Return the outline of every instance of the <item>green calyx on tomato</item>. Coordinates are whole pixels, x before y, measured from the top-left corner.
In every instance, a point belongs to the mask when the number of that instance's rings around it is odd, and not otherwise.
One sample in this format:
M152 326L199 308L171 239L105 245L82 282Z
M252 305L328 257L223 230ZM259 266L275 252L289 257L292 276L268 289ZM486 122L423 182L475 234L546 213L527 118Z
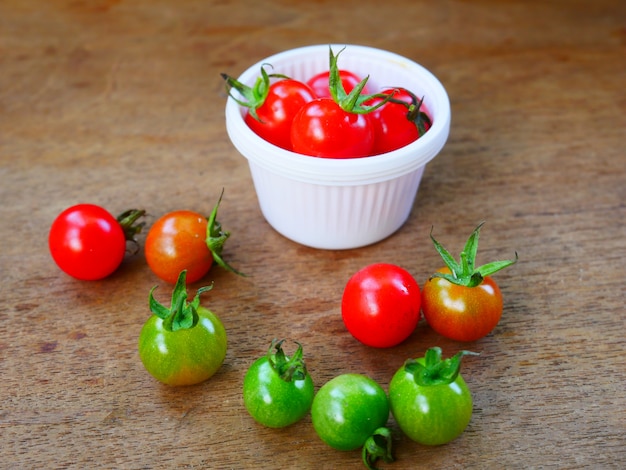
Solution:
M410 104L392 97L388 100L393 103L404 105L407 109L406 119L414 123L418 131L418 136L420 137L424 135L428 129L432 126L432 122L427 113L423 111L423 104L424 96L420 99L411 91L405 88L397 88L411 97L411 102Z
M340 70L338 66L338 58L340 54L345 48L344 48L335 55L330 47L329 49L330 62L329 67L330 72L329 77L329 86L332 99L339 105L341 109L347 112L357 114L367 114L381 107L388 102L392 98L394 93L386 94L379 93L375 94L364 94L362 93L369 79L369 75L362 79L354 88L350 93L346 93L340 74ZM372 105L365 105L364 103L375 99L380 97L381 101Z
M376 470L375 464L377 460L382 458L385 463L392 463L395 459L392 452L392 438L391 431L385 427L380 427L374 431L372 435L367 439L362 449L362 460L365 466L370 470Z
M271 64L264 64L261 67L261 74L257 79L252 87L244 84L224 73L220 73L226 84L226 88L229 96L235 100L240 105L246 108L252 117L258 121L261 121L256 111L260 107L264 104L269 92L271 78L277 78L288 79L287 75L279 74L268 74L265 69L264 65L269 65L271 68ZM237 99L232 93L233 88L239 92L244 99Z
M478 241L480 230L484 222L481 222L474 230L468 239L464 248L460 255L460 262L457 262L451 254L433 237L431 228L430 237L434 244L436 249L449 269L451 273L436 273L430 278L437 277L444 278L453 284L466 287L475 287L479 285L483 282L484 278L500 270L516 263L518 259L517 251L514 260L504 260L491 262L475 268L475 263L478 246Z
M197 310L200 304L200 295L212 289L212 285L201 287L197 292L192 302L187 303L188 295L186 285L186 271L182 271L179 276L172 293L171 305L168 309L154 298L153 293L157 286L155 286L150 290L149 297L149 306L152 313L160 318L164 321L164 328L169 331L175 331L192 328L198 323L198 315Z
M267 360L271 366L282 380L289 382L296 380L304 380L307 374L306 365L303 358L303 349L301 344L297 342L298 347L291 357L286 356L282 348L283 340L273 340L267 354ZM275 352L271 351L275 348Z
M119 223L124 233L126 241L132 242L136 246L138 246L136 235L139 234L145 225L145 222L141 222L136 224L137 220L145 215L146 211L141 209L129 209L118 215L116 219Z
M423 363L414 359L410 359L406 361L404 366L406 370L412 374L417 385L427 387L427 386L446 385L455 381L459 375L462 357L466 355L479 355L478 353L462 350L448 359L442 360L442 350L438 347L432 347L426 351Z
M223 246L230 235L230 231L223 231L221 224L216 219L219 206L223 196L224 190L222 190L221 194L208 219L206 237L206 242L215 262L220 266L228 271L245 277L246 275L229 265L222 257Z

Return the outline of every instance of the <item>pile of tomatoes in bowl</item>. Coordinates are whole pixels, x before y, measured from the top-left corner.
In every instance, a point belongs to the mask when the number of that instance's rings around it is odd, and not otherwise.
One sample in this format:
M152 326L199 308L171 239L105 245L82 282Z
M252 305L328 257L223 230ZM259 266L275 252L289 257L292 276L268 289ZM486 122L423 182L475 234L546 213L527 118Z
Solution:
M335 55L330 47L329 69L315 74L306 80L298 80L282 74L269 73L265 68L272 64L262 64L259 76L253 86L249 86L223 73L231 98L247 109L245 122L259 136L278 147L304 155L325 158L354 158L378 155L406 146L421 137L433 124L423 102L423 97L416 96L412 91L402 87L388 87L372 93L368 88L368 76L362 77L352 71L338 68L338 58L341 51ZM233 90L238 92L239 96L234 95Z

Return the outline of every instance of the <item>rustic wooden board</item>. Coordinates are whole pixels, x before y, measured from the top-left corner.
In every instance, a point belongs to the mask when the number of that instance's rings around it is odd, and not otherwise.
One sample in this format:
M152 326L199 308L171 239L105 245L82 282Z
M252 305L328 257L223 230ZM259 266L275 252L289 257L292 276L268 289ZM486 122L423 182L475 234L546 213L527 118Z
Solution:
M264 352L273 336L301 340L317 387L343 371L369 374L385 387L403 361L439 344L447 356L464 347L482 353L465 359L463 373L474 394L474 416L464 435L440 448L421 447L396 433L397 462L383 468L622 468L626 463L624 324L624 267L625 251L626 3L617 1L526 1L264 2L252 11L246 2L4 0L0 5L0 368L0 468L361 468L358 452L332 452L316 437L309 418L283 431L256 426L243 407L240 388L247 365ZM371 45L409 56L434 71L449 91L453 117L450 138L442 153L427 166L413 211L406 225L390 238L370 247L345 251L320 251L296 245L275 232L261 216L247 165L228 140L224 122L225 95L219 72L236 74L270 54L297 46L333 42ZM244 279L214 268L206 279L216 286L202 301L222 318L231 341L225 363L216 376L199 386L171 389L156 382L143 369L136 350L137 335L148 314L147 293L153 285L164 299L170 288L153 277L141 254L128 258L115 276L99 282L77 282L59 271L48 254L47 233L54 216L77 202L96 202L117 213L131 206L147 209L149 223L168 211L181 208L209 212L224 187L220 220L232 233L224 255L250 276ZM402 264L422 284L440 264L427 236L432 225L444 245L458 252L472 228L484 219L479 262L520 254L519 264L496 275L506 300L503 319L491 336L465 345L439 337L423 321L409 340L394 349L372 350L355 341L343 327L339 307L343 285L354 271L374 261Z

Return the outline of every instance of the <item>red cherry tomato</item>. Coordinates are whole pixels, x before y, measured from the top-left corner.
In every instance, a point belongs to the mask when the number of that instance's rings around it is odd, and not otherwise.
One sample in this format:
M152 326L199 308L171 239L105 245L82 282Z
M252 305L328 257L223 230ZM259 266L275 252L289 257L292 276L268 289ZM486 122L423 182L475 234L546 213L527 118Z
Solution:
M249 112L245 115L245 121L256 134L273 144L291 151L291 125L295 115L303 105L314 99L314 94L307 84L291 79L283 79L270 85L268 93L263 104L256 109L257 119Z
M330 70L316 74L305 83L313 90L314 95L318 98L330 98L331 96L329 85ZM343 70L339 70L339 75L345 91L348 95L361 81L363 79L351 71L341 69ZM365 87L361 93L368 94L367 87Z
M343 321L349 331L356 339L369 346L383 348L395 346L408 338L414 330L420 318L421 299L419 286L413 277L404 269L396 265L384 263L378 263L367 266L356 273L350 278L344 290L341 307Z
M49 234L49 248L52 256L59 268L69 275L82 280L95 280L105 278L114 272L120 265L125 255L127 239L124 228L118 220L102 207L91 204L78 204L65 210L57 216L52 225ZM132 233L136 233L141 229L137 228Z
M345 111L331 98L318 98L304 105L294 118L291 129L291 139L294 152L317 157L330 158L345 158L362 157L370 155L374 144L374 130L368 114L358 114Z
M373 154L379 154L389 152L405 146L418 139L423 133L429 129L431 124L423 105L417 110L410 113L408 106L390 101L372 111L372 121L375 132L375 141ZM403 88L385 90L380 93L388 95L394 93L392 98L417 107L418 103L416 97ZM377 97L367 103L372 106L382 101L383 97ZM421 131L416 119L420 119L423 127Z

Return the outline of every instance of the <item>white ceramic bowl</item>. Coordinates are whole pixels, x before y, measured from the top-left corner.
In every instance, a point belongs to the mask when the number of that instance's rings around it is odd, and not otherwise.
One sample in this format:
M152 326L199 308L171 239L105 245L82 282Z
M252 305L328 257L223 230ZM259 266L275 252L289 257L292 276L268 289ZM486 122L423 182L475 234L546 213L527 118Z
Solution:
M418 140L400 149L381 155L350 159L327 159L301 155L272 145L253 132L244 121L245 110L229 97L225 109L227 132L234 146L248 161L260 208L268 223L283 236L306 246L323 249L348 249L369 245L390 236L404 224L410 213L425 166L443 147L448 137L451 117L449 99L444 87L434 75L417 63L394 53L365 46L325 44L296 48L263 59L249 68L238 77L239 82L252 86L259 75L262 64L272 64L272 73L280 73L304 81L329 67L329 46L336 54L343 49L338 58L338 66L364 76L369 75L368 86L371 92L384 87L404 87L414 92L418 97L424 96L424 103L433 121L432 127Z

